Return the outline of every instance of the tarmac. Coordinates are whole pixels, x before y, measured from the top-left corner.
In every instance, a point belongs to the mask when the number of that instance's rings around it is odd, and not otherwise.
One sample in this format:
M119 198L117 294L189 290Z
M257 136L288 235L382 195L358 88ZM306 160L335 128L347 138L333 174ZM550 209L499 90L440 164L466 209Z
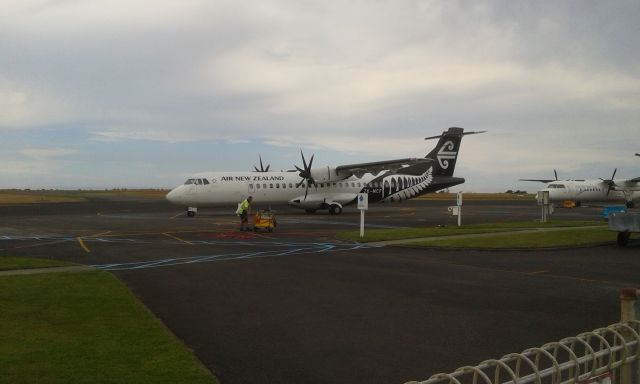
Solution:
M187 218L180 209L162 201L117 201L106 199L80 203L0 206L0 255L50 258L70 261L113 272L225 384L253 382L268 383L340 383L362 381L373 383L404 383L504 355L614 323L619 319L618 290L639 285L640 245L636 240L626 248L616 248L614 232L610 246L538 251L469 251L424 249L394 245L363 244L337 240L336 233L359 229L359 211L349 207L339 216L320 213L309 215L289 207L272 207L278 216L278 226L273 233L240 232L233 208L200 210L195 218ZM455 202L411 200L403 203L371 206L366 215L366 228L380 228L455 225L456 220L447 214L447 207ZM462 224L537 219L541 211L534 201L466 201ZM552 219L601 219L601 208L558 209Z

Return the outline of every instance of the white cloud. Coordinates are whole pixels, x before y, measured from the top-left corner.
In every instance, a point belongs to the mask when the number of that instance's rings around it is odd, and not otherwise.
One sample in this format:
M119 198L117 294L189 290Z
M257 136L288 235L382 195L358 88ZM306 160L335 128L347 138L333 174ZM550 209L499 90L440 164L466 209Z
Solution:
M18 151L23 155L29 158L34 160L45 161L58 158L78 154L79 150L60 148L29 148Z
M46 124L55 124L78 116L76 109L61 96L55 96L55 91L47 90L40 86L31 86L11 84L5 81L0 77L0 130L7 129L26 128Z

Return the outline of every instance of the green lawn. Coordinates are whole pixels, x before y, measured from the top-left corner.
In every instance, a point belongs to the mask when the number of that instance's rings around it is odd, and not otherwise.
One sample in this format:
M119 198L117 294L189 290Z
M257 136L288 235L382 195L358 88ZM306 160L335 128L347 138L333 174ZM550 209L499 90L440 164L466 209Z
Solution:
M61 261L50 259L39 259L16 257L12 257L0 256L0 271L7 270L26 269L41 268L56 267L67 266L71 266L76 265L69 262Z
M109 273L101 271L46 274L0 277L0 383L217 383L216 379L200 365L196 358L134 297L122 283Z
M468 248L495 249L524 249L558 247L581 246L610 242L614 243L616 239L616 234L604 227L602 228L579 228L568 230L554 231L534 233L519 233L497 234L490 236L474 238L456 238L410 243L413 245L419 245L433 247Z
M359 230L348 231L339 234L338 238L344 240L349 240L361 242L368 242L429 237L487 233L496 232L506 232L534 228L550 228L604 225L602 221L559 221L544 223L529 221L523 222L494 223L459 226L440 227L406 228L381 229L365 229L365 236L360 239Z

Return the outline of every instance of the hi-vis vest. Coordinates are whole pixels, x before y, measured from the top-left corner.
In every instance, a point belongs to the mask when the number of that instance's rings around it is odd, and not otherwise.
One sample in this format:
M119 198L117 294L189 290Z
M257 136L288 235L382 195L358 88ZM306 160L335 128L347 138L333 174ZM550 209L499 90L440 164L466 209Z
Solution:
M245 211L249 209L250 204L248 200L246 199L239 203L238 206L236 213L236 214L240 215L241 214Z

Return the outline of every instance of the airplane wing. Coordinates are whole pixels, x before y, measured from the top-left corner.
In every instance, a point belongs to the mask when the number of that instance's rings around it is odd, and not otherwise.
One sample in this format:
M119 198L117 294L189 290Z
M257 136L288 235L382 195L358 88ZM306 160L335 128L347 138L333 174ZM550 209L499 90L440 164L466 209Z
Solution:
M627 179L615 182L617 183L615 184L621 184L625 185L639 183L640 181L640 177L638 177L631 179Z
M529 181L534 182L549 183L557 180L553 179L519 179L519 181Z
M406 158L404 159L382 161L363 163L343 165L337 166L335 170L337 174L344 177L348 177L352 175L360 176L366 173L370 173L375 174L385 170L389 170L394 171L408 166L433 162L433 160L428 158Z

